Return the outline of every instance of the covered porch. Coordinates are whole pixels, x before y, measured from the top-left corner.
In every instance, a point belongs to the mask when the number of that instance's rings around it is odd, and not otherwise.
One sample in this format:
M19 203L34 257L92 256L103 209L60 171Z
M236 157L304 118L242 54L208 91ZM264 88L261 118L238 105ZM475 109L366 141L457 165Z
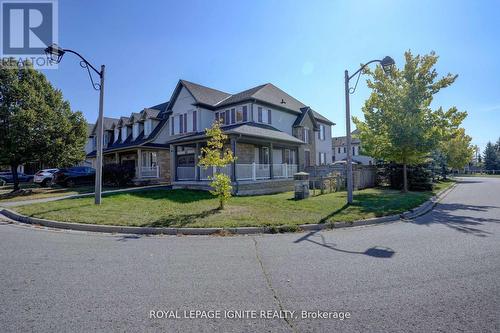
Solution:
M131 149L109 152L105 152L103 158L103 165L114 163L124 165L134 169L135 175L133 182L139 184L146 183L169 182L169 164L170 154L167 149L135 148Z
M206 141L202 140L187 142L172 143L170 148L171 158L173 186L178 188L209 189L210 178L217 172L227 174L232 180L234 194L257 194L281 192L293 189L293 176L298 170L299 142L289 142L277 140L272 141L254 137L236 136L231 136L227 148L231 149L236 159L232 164L219 168L212 167L206 168L198 166L198 158L201 153L201 148L206 145Z

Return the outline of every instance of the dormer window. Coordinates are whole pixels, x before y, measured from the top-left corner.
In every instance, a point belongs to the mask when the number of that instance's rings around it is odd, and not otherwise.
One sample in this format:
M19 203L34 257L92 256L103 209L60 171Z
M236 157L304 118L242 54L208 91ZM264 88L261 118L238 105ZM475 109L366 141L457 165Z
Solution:
M134 141L139 135L140 128L140 124L137 122L133 124L133 129L132 133Z
M115 127L114 132L114 142L118 142L120 131L119 133L119 128Z
M147 119L144 123L144 136L146 136L146 137L150 135L152 131L152 119Z
M121 141L124 142L127 138L127 126L123 126L121 129Z

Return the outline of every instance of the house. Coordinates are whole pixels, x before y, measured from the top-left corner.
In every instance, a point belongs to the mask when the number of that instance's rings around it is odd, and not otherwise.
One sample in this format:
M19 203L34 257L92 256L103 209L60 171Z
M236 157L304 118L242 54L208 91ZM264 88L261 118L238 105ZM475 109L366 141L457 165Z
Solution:
M335 124L326 118L272 84L268 83L235 94L231 94L180 79L169 101L120 118L106 118L104 122L104 163L129 163L136 168L135 182L167 182L178 188L208 189L209 178L215 170L197 167L201 148L208 142L204 132L218 118L222 123L222 129L229 138L227 145L237 158L235 162L218 171L226 173L231 177L235 194L251 194L281 192L293 189L293 174L309 166L329 163L332 159L332 128ZM95 157L95 150L87 156Z
M357 129L351 133L352 135L351 145L352 153L352 159L354 163L365 165L372 165L376 162L372 157L360 154L361 148L361 140L357 137L358 131ZM333 148L332 157L332 162L337 164L340 163L345 163L347 156L347 152L346 135L341 137L332 137L332 150Z

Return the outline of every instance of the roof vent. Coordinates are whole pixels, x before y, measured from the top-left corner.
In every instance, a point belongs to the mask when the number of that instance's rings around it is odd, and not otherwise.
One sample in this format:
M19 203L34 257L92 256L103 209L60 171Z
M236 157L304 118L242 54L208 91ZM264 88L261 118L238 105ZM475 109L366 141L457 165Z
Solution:
M281 104L286 104L286 103L283 98L281 101Z

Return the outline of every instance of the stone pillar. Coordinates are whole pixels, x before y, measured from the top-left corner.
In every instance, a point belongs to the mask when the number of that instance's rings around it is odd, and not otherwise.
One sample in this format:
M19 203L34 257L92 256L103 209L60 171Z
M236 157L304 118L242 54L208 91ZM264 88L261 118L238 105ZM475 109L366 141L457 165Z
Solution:
M177 162L177 150L176 146L172 145L170 147L170 160L171 178L171 182L173 182L177 180L177 172L176 168Z
M142 159L142 151L143 150L139 149L137 151L137 163L136 174L136 178L143 178L141 177Z
M299 172L294 174L295 196L294 195L295 200L299 200L304 199L309 197L309 174L304 172Z

